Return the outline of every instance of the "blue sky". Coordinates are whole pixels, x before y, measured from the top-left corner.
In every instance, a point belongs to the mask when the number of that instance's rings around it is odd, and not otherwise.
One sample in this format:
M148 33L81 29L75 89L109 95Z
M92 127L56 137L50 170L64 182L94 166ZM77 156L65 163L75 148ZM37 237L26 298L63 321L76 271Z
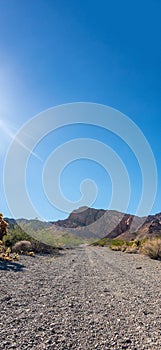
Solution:
M3 123L3 129L1 122L0 159L1 172L0 176L1 210L6 216L11 216L5 197L3 183L3 173L4 161L12 135L26 122L45 109L62 104L82 101L103 104L113 107L131 118L143 132L153 151L158 169L158 190L152 213L161 211L161 167L160 160L161 138L161 35L161 2L156 0L150 1L136 1L132 3L128 1L62 1L38 0L34 1L14 0L0 0L0 119ZM98 128L83 126L78 127L73 126L51 133L35 149L45 159L55 147L75 137L89 137L96 138L110 146L117 152L127 167L132 186L131 201L128 210L135 213L141 186L140 179L140 173L136 159L125 143L114 135ZM79 160L66 168L61 176L63 194L72 200L78 200L80 195L79 184L86 177L92 178L97 184L99 190L97 199L93 206L100 208L108 208L111 192L111 185L109 175L100 167L92 161ZM27 183L29 192L33 202L42 216L49 220L65 217L67 214L54 209L47 201L42 189L40 176L41 168L35 159L31 158L28 167ZM21 202L19 212L21 217Z

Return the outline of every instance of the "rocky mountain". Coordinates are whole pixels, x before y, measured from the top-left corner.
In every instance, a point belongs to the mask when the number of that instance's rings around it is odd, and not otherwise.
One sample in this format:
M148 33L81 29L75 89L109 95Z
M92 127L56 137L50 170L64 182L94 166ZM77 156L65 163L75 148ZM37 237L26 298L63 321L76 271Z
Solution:
M161 236L161 213L158 213L154 215L149 215L146 219L144 223L139 229L137 232L137 238L140 239L147 237L145 236L152 237Z
M112 239L117 238L124 240L142 239L146 237L155 237L161 235L161 213L154 215L150 215L146 217L140 217L133 215L129 214L125 214L117 211L111 210L96 209L92 208L84 207L74 211L69 215L67 219L58 221L54 223L55 226L70 230L71 230L81 236L96 237L102 238L103 237L107 237Z
M31 220L21 219L17 220L5 218L5 219L9 224L9 230L12 230L18 226L24 231L32 235L35 233L38 239L42 235L46 235L58 237L72 236L82 240L87 239L97 239L105 237L112 239L117 238L124 240L142 239L146 237L152 237L161 236L161 213L141 218L130 214L126 214L113 210L94 209L94 208L83 207L72 212L66 219L53 222L44 222L37 220Z
M63 220L59 220L55 222L53 222L56 226L60 226L66 228L73 228L84 227L90 225L95 222L99 219L105 214L105 210L101 209L100 210L92 208L84 207L82 207L78 209L73 211L68 217L67 219Z

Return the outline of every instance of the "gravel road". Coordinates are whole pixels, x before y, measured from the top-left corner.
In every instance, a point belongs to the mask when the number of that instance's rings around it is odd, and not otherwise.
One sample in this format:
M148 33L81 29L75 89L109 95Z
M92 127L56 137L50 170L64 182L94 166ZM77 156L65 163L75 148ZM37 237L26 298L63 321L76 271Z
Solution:
M42 349L61 350L74 349L78 350L111 349L135 349L139 350L146 349L161 349L161 263L140 255L134 255L111 251L107 248L83 246L78 248L66 250L57 257L43 256L30 257L22 256L17 264L0 262L1 277L0 282L0 349L33 350Z

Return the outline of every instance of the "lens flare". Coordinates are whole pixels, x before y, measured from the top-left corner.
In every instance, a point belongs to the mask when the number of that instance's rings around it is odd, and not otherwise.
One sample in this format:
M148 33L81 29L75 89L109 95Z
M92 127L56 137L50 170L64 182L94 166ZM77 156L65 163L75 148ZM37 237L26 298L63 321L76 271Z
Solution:
M30 149L30 148L25 145L25 142L22 142L17 136L15 131L14 133L11 129L11 127L8 126L7 123L1 120L0 121L0 128L3 132L5 136L11 139L11 141L13 141L17 143L23 148L27 151L31 153L29 154L33 156L36 158L41 161L43 160L36 154L36 153L31 150ZM29 138L30 136L26 134L24 135L28 137ZM12 126L12 129L16 129L14 128Z

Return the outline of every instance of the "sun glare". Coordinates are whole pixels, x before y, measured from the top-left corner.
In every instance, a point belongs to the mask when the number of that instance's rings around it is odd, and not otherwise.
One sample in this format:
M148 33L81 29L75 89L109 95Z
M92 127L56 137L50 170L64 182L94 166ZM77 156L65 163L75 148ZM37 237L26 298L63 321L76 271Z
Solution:
M32 155L39 160L43 161L42 160L42 159L26 145L16 136L16 132L14 132L10 129L12 128L8 126L7 123L1 120L0 121L0 128L3 132L3 139L5 135L5 138L9 138L17 143L22 147L28 151L30 155Z
M14 137L14 135L10 129L7 125L3 120L0 120L0 127L3 132L5 135L6 136L7 136L13 139Z

